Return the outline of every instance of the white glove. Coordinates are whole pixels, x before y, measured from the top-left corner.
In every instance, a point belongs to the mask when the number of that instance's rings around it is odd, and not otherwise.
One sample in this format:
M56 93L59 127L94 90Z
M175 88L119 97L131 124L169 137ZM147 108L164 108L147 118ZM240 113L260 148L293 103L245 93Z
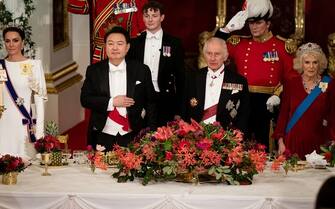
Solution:
M225 28L227 28L229 32L233 32L233 31L242 29L243 28L246 21L248 17L248 12L247 10L244 10L240 11L233 17L232 18L228 23Z
M267 107L267 110L271 112L273 112L273 107L279 105L280 103L280 99L277 95L273 95L270 97L269 98L266 103Z

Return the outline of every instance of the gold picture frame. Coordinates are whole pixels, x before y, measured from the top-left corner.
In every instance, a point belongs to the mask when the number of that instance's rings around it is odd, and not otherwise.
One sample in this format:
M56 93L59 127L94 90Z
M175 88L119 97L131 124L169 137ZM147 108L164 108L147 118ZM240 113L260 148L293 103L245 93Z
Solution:
M53 0L53 47L54 51L57 51L68 46L69 44L69 28L67 6L67 0Z

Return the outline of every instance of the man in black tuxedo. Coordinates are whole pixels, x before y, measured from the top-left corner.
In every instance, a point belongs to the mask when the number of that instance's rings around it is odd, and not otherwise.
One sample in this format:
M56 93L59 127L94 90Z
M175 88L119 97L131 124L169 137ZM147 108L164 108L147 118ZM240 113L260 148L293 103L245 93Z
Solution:
M157 116L156 109L156 96L152 82L149 68L145 65L135 61L126 60L125 58L130 46L130 40L128 32L120 27L114 27L105 34L104 42L108 59L102 61L88 66L86 73L86 77L81 92L81 102L82 106L91 110L88 134L89 144L95 145L98 144L105 146L107 150L110 150L114 144L118 144L125 147L141 129L145 127L141 113L145 110L148 117L148 125L151 129L155 129Z
M233 71L231 65L227 65L224 63L228 57L227 47L225 41L219 38L213 37L206 41L203 50L205 60L208 66L199 70L190 72L190 74L186 77L184 97L183 116L185 120L189 120L192 118L197 121L203 121L206 123L212 123L216 121L220 122L224 128L230 127L239 129L246 134L247 130L247 124L249 112L249 93L246 79Z
M146 27L146 31L142 33L136 38L131 40L131 47L127 57L137 60L149 66L151 72L153 84L158 96L157 110L158 114L158 122L159 126L166 125L167 122L172 120L180 115L180 111L182 95L182 90L184 83L184 70L183 51L180 40L162 31L161 24L165 16L163 6L161 3L154 1L150 1L144 5L142 9L144 22Z

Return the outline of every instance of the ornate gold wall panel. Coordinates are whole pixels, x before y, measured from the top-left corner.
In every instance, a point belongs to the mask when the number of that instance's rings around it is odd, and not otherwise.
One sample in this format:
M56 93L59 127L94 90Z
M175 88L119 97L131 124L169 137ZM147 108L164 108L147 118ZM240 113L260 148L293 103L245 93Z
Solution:
M70 64L53 73L51 73L45 74L46 82L48 86L46 91L50 94L57 94L62 91L68 88L76 83L81 81L82 80L82 76L81 75L76 73L77 67L78 69L78 64L75 63L77 62L74 62ZM56 85L55 85L60 79L64 79L66 76L70 76L68 78ZM68 75L74 74L71 76Z

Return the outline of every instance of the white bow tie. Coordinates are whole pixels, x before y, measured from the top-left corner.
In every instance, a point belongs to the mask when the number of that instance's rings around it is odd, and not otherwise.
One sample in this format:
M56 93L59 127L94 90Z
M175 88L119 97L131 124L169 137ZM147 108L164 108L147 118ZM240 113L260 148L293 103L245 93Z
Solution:
M147 34L146 38L149 39L159 39L158 36L159 35L151 34Z

